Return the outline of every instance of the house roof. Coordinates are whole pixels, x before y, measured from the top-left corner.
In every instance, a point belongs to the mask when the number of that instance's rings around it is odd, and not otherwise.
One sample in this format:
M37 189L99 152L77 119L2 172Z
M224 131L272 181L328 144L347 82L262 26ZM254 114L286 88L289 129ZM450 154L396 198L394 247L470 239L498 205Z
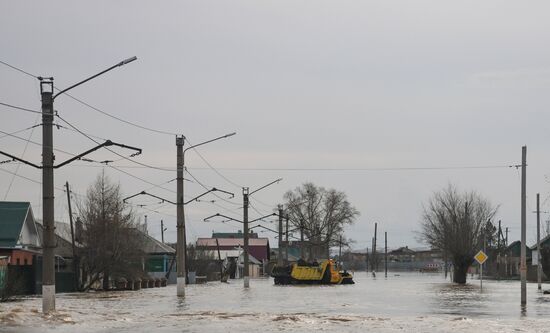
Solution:
M244 234L240 231L236 233L226 232L213 232L212 234L212 238L243 238L244 236ZM249 232L249 238L258 238L258 234L256 233L251 232L250 234Z
M415 252L415 251L410 249L407 247L401 247L397 249L390 252L388 253L393 255L402 254L414 254Z
M244 238L218 238L219 246L224 247L230 246L233 247L244 246ZM216 238L198 238L196 244L198 246L217 247ZM249 238L249 246L269 246L269 238Z
M134 236L139 237L142 251L148 254L175 254L175 249L157 240L151 236L141 231L136 228L132 228L131 231L136 235Z
M550 235L548 235L546 236L540 240L541 246L541 247L547 242L550 240ZM536 250L537 248L537 244L535 241L535 244L530 247L530 250Z
M14 202L0 201L0 247L6 247L11 248L15 247L18 242L20 235L30 207L30 202Z

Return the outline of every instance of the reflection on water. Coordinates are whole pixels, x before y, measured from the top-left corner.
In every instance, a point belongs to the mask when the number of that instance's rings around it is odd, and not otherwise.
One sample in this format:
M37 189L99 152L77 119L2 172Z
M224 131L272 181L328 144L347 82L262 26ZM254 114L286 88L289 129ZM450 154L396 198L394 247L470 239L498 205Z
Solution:
M463 286L458 286L445 281L441 275L412 273L389 274L387 279L379 277L374 279L363 272L355 275L356 285L328 286L274 286L271 279L251 280L251 289L244 290L241 280L234 280L227 284L214 282L203 285L192 285L187 288L185 300L176 297L175 286L137 291L57 295L58 312L53 316L40 315L41 299L34 296L18 302L0 304L0 331L29 332L55 331L104 332L118 331L137 332L148 332L154 330L160 332L223 332L240 330L247 331L277 332L281 331L298 332L316 330L365 331L435 331L459 331L463 330L491 332L514 331L519 327L527 327L531 330L545 331L550 322L547 318L550 313L550 296L544 296L537 292L535 284L528 284L528 303L522 319L519 283L507 281L484 281L482 292L476 279Z

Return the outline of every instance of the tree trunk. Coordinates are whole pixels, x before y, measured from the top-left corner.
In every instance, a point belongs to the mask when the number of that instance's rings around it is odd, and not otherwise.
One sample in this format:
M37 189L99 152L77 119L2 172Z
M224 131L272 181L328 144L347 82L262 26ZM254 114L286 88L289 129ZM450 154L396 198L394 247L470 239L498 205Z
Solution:
M460 284L465 284L466 282L468 269L470 266L472 262L472 260L471 256L460 256L459 258L455 257L453 261L453 282Z

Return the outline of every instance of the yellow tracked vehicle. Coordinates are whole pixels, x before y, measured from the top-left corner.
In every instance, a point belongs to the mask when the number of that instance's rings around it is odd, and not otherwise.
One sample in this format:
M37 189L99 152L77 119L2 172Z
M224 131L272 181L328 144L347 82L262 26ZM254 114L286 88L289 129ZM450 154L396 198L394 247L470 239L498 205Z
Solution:
M332 259L321 261L321 263L306 263L302 261L295 264L284 266L274 266L271 274L276 285L299 284L354 284L352 275L346 271L340 271Z

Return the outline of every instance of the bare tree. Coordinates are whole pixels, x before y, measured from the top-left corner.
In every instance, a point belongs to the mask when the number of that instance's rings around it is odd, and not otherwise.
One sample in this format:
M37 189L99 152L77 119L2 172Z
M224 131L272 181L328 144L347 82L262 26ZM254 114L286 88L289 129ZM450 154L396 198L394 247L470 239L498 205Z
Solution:
M119 185L111 183L104 173L101 173L87 191L86 198L79 205L79 215L83 225L81 237L82 246L79 251L79 257L84 271L89 279L80 289L87 290L95 283L102 279L103 289L108 290L110 279L122 278L131 279L142 276L143 257L139 245L139 238L136 232L133 213L123 204Z
M449 185L448 187L434 194L424 209L421 236L423 240L433 248L441 250L452 261L454 270L453 281L462 284L466 283L467 270L473 262L473 257L481 248L483 244L484 231L488 222L493 218L498 208L493 206L487 200L475 192L469 192L459 193L453 185Z
M292 191L288 191L284 196L289 217L292 224L296 229L300 230L313 246L323 250L316 253L318 255L322 252L328 256L328 250L330 246L336 245L340 245L340 235L343 235L344 226L353 223L359 214L359 213L348 201L345 193L332 189L328 190L322 187L318 187L312 183L305 183ZM310 257L316 256L311 254L310 248Z

